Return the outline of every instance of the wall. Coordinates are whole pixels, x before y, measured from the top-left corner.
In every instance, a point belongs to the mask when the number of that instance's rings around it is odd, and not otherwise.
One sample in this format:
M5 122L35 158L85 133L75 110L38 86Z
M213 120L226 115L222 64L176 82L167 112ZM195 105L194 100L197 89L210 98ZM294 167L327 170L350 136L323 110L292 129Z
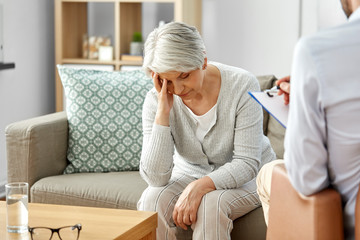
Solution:
M345 22L346 18L342 11L340 1L338 0L273 0L269 1L257 0L225 0L221 1L213 0L203 0L203 37L207 48L209 59L218 61L243 68L257 75L269 74L273 74L278 78L290 74L293 51L295 45L299 37L315 33L319 30Z
M291 65L292 51L299 35L299 0L274 0L270 1L254 0L226 0L222 1L212 0L207 0L203 2L203 35L210 60L214 60L243 68L257 75L266 74L274 74L277 76L282 76L288 74Z
M91 36L107 36L111 37L111 40L113 44L114 42L114 27L115 29L114 22L114 4L112 3L89 3L88 6L88 35ZM102 14L105 13L107 14Z
M169 3L145 3L144 2L142 11L143 15L142 24L143 27L142 32L143 32L144 40L146 40L146 36L156 27L158 26L160 21L169 22L173 20L173 15L174 9L173 4ZM157 17L152 17L155 16Z
M3 189L6 182L6 161L5 138L5 127L10 123L24 119L50 113L55 111L54 92L54 32L53 28L54 24L54 1L50 0L0 0L0 4L3 5L4 55L4 62L15 62L17 68L0 71L0 198L4 193Z
M317 25L319 30L340 24L345 23L347 20L346 16L343 11L339 0L318 0L317 13L318 11Z

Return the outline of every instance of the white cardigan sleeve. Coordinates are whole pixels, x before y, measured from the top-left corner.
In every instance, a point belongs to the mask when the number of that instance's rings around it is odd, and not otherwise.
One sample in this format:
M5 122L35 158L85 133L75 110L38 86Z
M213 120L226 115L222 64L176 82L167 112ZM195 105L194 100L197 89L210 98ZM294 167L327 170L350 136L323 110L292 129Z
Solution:
M154 124L157 107L157 100L153 88L147 95L143 107L142 119L143 131L143 143L140 164L140 173L144 180L151 186L163 186L167 184L171 176L173 165L174 143L170 130L170 127L158 125Z

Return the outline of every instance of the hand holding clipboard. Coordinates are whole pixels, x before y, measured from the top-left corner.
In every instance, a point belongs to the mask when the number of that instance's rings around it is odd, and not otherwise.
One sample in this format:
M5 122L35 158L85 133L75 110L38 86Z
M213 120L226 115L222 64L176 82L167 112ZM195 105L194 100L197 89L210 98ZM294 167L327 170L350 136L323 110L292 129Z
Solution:
M290 76L282 78L276 81L276 86L270 89L263 92L247 92L268 112L272 116L285 128L286 128L288 118L289 106L290 81ZM285 95L283 99L281 95Z

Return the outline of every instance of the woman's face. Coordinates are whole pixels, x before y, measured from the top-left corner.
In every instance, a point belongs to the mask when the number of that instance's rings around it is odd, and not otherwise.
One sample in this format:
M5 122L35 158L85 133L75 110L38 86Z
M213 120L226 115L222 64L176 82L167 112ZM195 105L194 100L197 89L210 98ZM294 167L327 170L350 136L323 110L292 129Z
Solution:
M189 100L195 97L202 89L203 82L204 76L204 71L200 69L198 69L188 72L180 72L174 71L163 73L159 73L159 79L161 84L165 78L168 82L168 90L169 92L178 96L184 100Z

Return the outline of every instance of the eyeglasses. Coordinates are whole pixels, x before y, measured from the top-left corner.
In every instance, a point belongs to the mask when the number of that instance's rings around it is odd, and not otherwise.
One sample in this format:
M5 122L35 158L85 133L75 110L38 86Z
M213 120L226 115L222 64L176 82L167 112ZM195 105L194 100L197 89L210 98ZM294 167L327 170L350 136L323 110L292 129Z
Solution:
M32 227L34 228L29 227L29 231L31 235L31 239L34 240L48 240L52 239L54 233L57 233L59 238L62 240L78 240L80 233L81 228L82 230L82 226L81 224L77 224L73 226L66 226L54 229L55 228L41 227Z

